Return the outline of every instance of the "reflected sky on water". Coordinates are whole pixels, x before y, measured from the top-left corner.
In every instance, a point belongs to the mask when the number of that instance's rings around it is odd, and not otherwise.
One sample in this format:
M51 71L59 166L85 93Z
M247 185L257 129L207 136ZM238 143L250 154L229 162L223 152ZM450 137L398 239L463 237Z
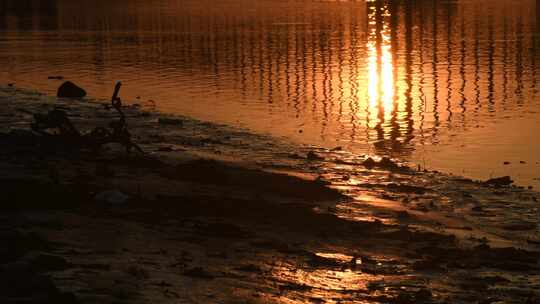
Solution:
M225 1L158 0L70 1L3 0L0 4L0 81L53 94L60 82L47 76L60 75L82 84L93 97L108 98L115 80L124 81L126 98L139 104L153 99L160 110L248 128L255 131L285 137L301 143L332 147L339 146L360 153L382 154L413 161L429 167L480 178L504 174L516 176L523 184L539 184L532 179L540 177L540 144L536 135L540 130L540 98L537 85L540 41L539 2L534 0L392 1L266 1L229 0ZM504 161L513 163L504 167Z

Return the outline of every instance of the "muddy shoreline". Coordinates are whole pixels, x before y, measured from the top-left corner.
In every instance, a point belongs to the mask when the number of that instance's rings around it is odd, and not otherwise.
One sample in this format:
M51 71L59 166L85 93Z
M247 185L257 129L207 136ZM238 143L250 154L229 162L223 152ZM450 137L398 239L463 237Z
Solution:
M311 154L290 153L280 165L270 166L274 160L261 152L247 161L254 150L245 151L244 146L269 145L264 139L256 140L248 134L225 132L223 128L182 120L182 126L161 124L156 114L134 107L126 110L137 141L148 154L127 156L121 149L110 147L98 154L85 151L42 150L24 136L29 117L22 109L32 112L60 104L68 106L76 122L83 128L108 120L111 116L94 105L73 106L70 102L7 94L1 100L6 106L3 113L0 187L5 198L2 204L2 238L8 244L0 252L1 296L1 303L318 303L333 302L356 303L534 303L540 302L540 242L536 239L538 223L533 220L538 211L538 193L512 187L496 187L464 179L361 159L350 160L340 151L310 150ZM525 208L528 215L517 213L502 220L499 214L512 211L514 201Z

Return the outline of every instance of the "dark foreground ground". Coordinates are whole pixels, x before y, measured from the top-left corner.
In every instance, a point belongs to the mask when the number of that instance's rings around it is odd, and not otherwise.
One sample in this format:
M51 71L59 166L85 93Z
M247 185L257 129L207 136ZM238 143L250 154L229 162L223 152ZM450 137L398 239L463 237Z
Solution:
M540 254L535 231L537 223L507 225L498 233L483 235L471 219L469 227L458 220L469 216L495 218L480 199L471 207L477 193L494 195L500 207L506 197L517 197L534 207L538 194L509 187L495 187L461 179L444 188L431 186L432 175L397 166L366 163L361 172L373 172L393 182L370 179L362 184L364 191L384 202L398 202L406 207L381 218L364 219L346 215L343 210L352 199L335 183L266 171L257 166L233 164L194 156L172 159L154 154L132 155L111 151L97 153L64 149L45 149L23 132L0 133L0 189L2 196L0 230L0 303L540 303ZM449 188L458 196L453 205L467 206L469 212L443 216L446 221L428 217L437 207L443 215L447 202L440 199ZM320 159L318 155L310 154L305 156L312 165ZM421 185L410 182L417 179L427 180ZM355 175L339 178L349 182Z

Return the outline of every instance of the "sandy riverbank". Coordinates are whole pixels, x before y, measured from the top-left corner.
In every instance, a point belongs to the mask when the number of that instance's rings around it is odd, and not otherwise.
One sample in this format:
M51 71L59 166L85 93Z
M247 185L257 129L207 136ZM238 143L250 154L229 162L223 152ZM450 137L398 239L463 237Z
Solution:
M1 302L12 303L316 303L332 302L365 303L535 303L540 300L540 249L537 234L538 193L511 187L495 187L433 172L422 172L398 166L366 165L364 160L338 150L308 153L285 151L286 157L278 162L270 155L281 149L262 149L275 144L265 138L220 126L184 119L159 124L161 115L140 107L125 109L136 141L146 151L145 155L126 155L122 150L111 147L97 154L86 151L42 150L27 132L31 112L42 111L59 104L66 106L77 126L84 130L111 119L111 114L96 104L72 103L42 96L5 91L1 97L3 117L0 155L2 202L2 238L9 245L0 251Z

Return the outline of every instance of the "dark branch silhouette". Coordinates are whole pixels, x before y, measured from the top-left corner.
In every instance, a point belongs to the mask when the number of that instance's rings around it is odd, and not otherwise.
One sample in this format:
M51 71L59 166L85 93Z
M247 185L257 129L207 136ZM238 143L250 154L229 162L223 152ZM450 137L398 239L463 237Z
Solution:
M85 134L81 133L73 124L69 118L68 113L60 108L56 108L50 111L46 114L34 114L34 121L31 126L33 130L43 137L50 140L54 139L56 143L60 142L64 146L81 149L89 149L97 151L105 144L114 143L118 143L125 147L127 153L130 153L132 149L136 149L139 153L144 153L141 148L132 141L132 138L127 126L125 115L122 110L122 104L121 99L118 95L121 87L121 82L117 82L111 100L111 107L118 112L121 119L109 122L109 128L101 127L97 127Z

